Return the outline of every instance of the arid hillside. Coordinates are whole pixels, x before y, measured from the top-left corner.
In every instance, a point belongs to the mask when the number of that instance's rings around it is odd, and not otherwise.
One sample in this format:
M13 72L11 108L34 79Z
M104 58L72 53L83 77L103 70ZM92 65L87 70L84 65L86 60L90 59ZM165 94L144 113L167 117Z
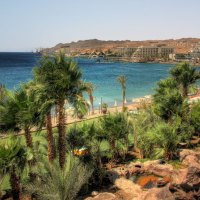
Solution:
M41 51L45 52L53 52L58 51L64 48L64 49L68 49L70 52L75 53L91 53L95 51L102 52L114 51L117 47L128 47L149 46L169 46L174 48L175 49L175 53L186 53L193 49L198 42L200 42L200 38L181 38L183 39L179 39L173 40L175 39L161 40L156 40L136 41L125 40L121 41L117 40L118 41L111 41L113 40L105 41L96 39L86 40L81 40L76 42L66 43L60 43L58 44L54 47L50 48L46 48Z

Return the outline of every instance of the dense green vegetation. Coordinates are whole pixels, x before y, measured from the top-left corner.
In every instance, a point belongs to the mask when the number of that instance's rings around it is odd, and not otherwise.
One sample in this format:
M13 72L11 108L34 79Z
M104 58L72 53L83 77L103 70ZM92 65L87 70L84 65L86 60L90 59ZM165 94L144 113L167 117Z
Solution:
M195 88L195 83L200 77L199 73L192 67L185 63L177 65L171 69L169 77L160 81L155 89L151 105L142 107L136 114L130 113L125 108L126 77L122 76L117 78L122 87L123 112L109 113L98 119L66 126L65 102L73 106L76 115L85 114L89 108L82 93L88 94L91 106L92 115L94 113L93 98L94 84L83 82L81 72L76 63L60 54L56 56L43 58L33 72L33 78L31 82L22 84L19 88L12 92L8 91L5 87L0 86L0 131L9 136L0 140L0 198L12 196L14 200L20 199L20 195L29 195L37 199L49 200L54 199L67 200L76 199L77 195L82 195L97 187L105 184L105 170L118 164L132 161L137 158L142 159L165 159L166 161L176 159L180 142L191 148L190 140L194 134L200 134L200 102L189 104L188 95L190 88ZM58 126L53 129L52 124L51 111L54 107L58 115ZM35 134L30 132L33 127L37 130ZM16 134L21 131L24 133L24 137ZM43 126L47 127L45 131L40 131Z

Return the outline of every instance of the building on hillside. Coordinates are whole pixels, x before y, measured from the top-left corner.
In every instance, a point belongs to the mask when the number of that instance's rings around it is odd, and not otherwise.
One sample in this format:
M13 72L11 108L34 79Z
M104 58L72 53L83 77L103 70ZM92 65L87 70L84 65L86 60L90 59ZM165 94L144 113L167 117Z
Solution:
M149 46L151 47L147 46L148 47L140 46L142 47L138 47L136 51L134 52L132 56L133 60L136 59L136 60L139 59L144 59L149 60L159 58L167 58L167 59L169 58L169 54L173 53L174 51L174 49L170 47L159 47Z
M158 49L158 53L160 58L169 58L169 54L175 53L174 52L174 48L170 47L159 47Z
M191 52L190 54L193 59L197 59L200 58L200 43L198 43Z
M138 59L150 59L158 57L158 47L148 47L140 46L142 47L138 47L136 51L133 53L132 58L137 60Z
M177 54L171 53L173 54L169 54L169 59L173 61L182 62L190 62L192 58L190 54L188 53L189 54L179 53L175 53Z
M125 56L131 57L134 52L139 48L137 47L117 47L115 51L116 52L118 56L120 56L125 57L123 56L127 57Z

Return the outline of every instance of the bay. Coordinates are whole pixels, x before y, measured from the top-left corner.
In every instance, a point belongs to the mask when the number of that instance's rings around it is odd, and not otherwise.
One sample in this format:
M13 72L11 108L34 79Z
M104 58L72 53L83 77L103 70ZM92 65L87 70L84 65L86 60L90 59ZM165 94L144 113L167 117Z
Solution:
M119 84L115 79L120 75L125 75L127 78L127 102L131 102L133 99L154 93L154 89L158 81L162 79L167 77L169 70L172 66L168 64L144 63L132 63L110 62L96 62L96 60L84 59L79 58L75 59L78 64L83 72L83 80L91 82L97 87L94 93L95 99L95 105L99 104L101 98L102 96L103 101L111 105L114 104L115 100L120 103L121 99L121 88ZM41 56L31 53L0 53L0 83L4 84L8 89L13 89L18 87L21 82L25 82L32 79L32 70L34 66L36 66Z

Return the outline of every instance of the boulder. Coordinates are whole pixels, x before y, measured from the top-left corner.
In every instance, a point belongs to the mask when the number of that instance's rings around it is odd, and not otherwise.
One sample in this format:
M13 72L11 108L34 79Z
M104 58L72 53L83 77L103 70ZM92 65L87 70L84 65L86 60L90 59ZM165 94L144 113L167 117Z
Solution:
M188 167L189 168L181 169L177 171L173 174L172 179L173 179L172 184L177 186L181 188L185 191L191 191L189 190L199 189L200 187L200 165L196 163L193 163L193 164Z
M134 183L130 180L123 178L118 178L120 179L116 179L115 184L118 188L122 190L126 193L130 195L132 195L132 197L136 197L135 198L139 196L140 195L142 191L141 187L137 184Z
M179 154L180 160L183 164L187 165L191 165L195 163L196 163L200 164L200 152L196 152L192 150L186 149L182 149L184 150L181 150Z
M165 186L167 187L159 188L155 188L149 189L148 191L144 191L136 198L131 199L133 200L175 200L175 199L172 193L170 192L169 187L170 186Z
M173 172L173 168L172 165L166 164L149 164L144 163L144 168L146 172L154 174L158 176L164 177L166 176L170 177Z
M105 192L103 193L99 193L97 196L93 197L89 197L84 200L118 200L118 198L116 197L117 196L111 193Z
M186 193L186 192L182 190L178 190L177 192L173 193L174 198L178 200L195 200L198 198L195 198L195 196L193 192L190 192Z

